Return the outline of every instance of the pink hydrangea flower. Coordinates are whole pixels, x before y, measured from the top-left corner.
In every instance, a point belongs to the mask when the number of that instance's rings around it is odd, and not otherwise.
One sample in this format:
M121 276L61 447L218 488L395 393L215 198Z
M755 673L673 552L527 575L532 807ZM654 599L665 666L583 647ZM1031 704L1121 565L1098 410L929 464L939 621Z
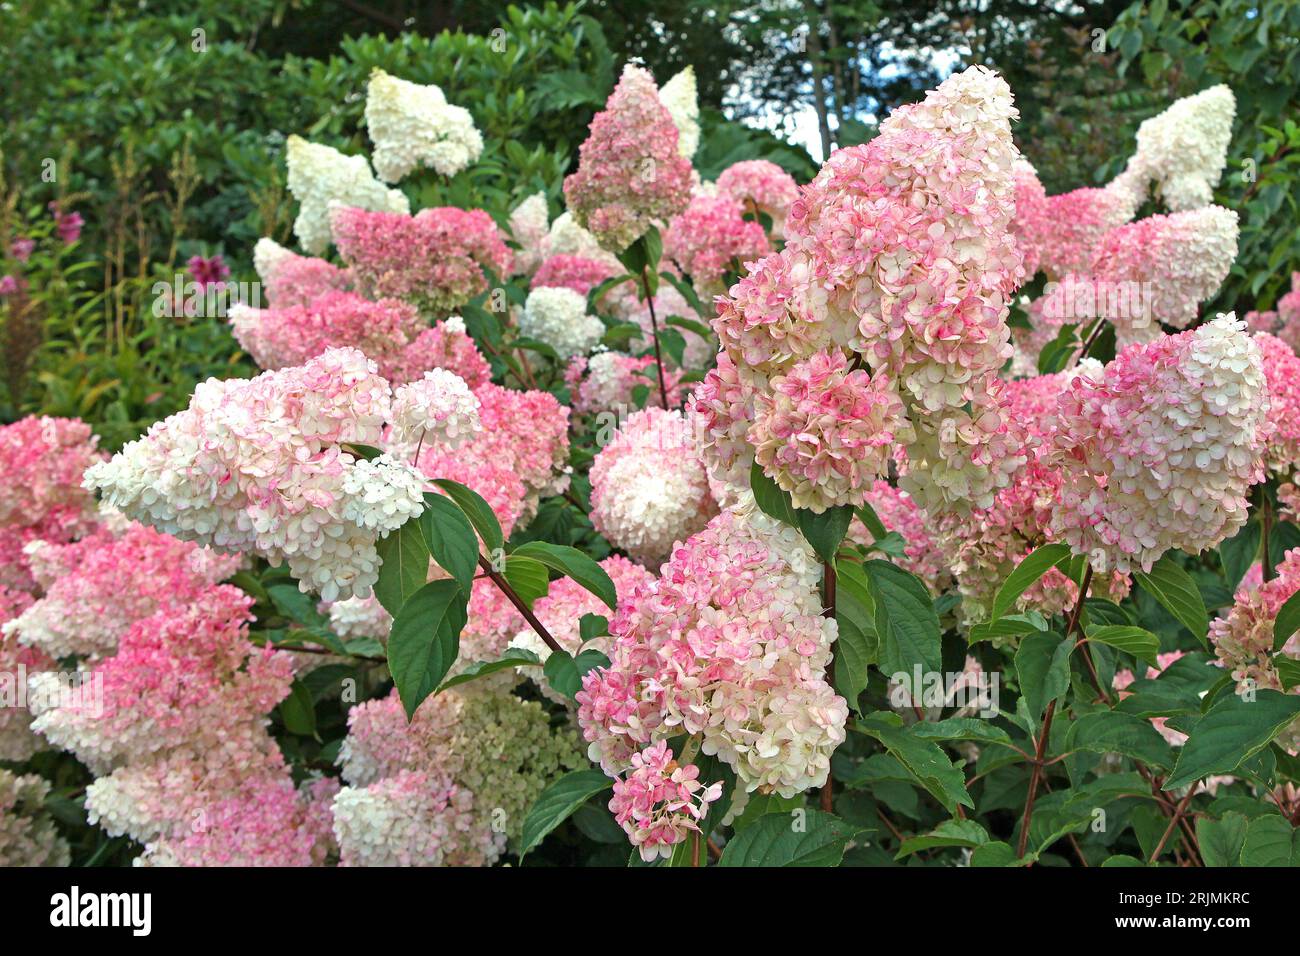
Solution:
M712 196L696 195L685 209L673 218L663 236L664 254L695 282L697 290L704 292L722 292L727 272L743 272L746 264L759 259L772 250L761 223L745 220L741 203L727 195Z
M1048 463L1062 472L1062 492L1052 517L1052 529L1078 553L1089 557L1096 570L1148 569L1167 550L1178 548L1195 553L1230 536L1246 521L1248 487L1261 479L1268 395L1258 347L1244 331L1244 325L1229 314L1195 330L1126 349L1102 371L1080 370L1059 397Z
M663 739L631 757L632 768L623 779L616 779L609 808L645 861L671 857L673 845L685 840L689 832L700 833L698 823L707 814L708 804L721 798L721 783L715 783L706 787L698 781L699 769L695 764L680 765Z
M764 213L772 219L772 237L783 238L788 210L798 196L798 187L794 179L781 167L767 160L745 160L731 165L720 174L716 182L717 192L738 201L746 213Z
M643 235L656 221L667 222L688 203L691 183L691 164L677 152L678 131L667 109L661 103L653 77L643 68L628 63L605 107L592 121L588 139L581 145L579 170L565 179L564 190L567 203L580 225L590 231L607 251L621 252Z
M335 244L362 291L369 297L393 297L407 300L435 315L447 315L487 288L486 268L499 277L510 274L511 254L502 234L487 212L446 207L425 209L413 217L391 212L372 212L355 208L337 207L332 211L331 222Z
M560 287L570 289L584 296L601 283L615 275L615 270L606 262L573 255L556 254L545 259L531 278L530 289L545 287Z

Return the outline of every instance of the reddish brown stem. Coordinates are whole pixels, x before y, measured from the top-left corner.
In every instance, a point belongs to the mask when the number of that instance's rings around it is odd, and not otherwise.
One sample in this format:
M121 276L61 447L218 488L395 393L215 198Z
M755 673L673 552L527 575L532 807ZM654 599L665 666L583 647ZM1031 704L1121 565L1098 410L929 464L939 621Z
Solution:
M647 266L643 266L642 279L644 286L649 313L651 321L653 344L656 364L658 383L661 396L662 407L667 411L670 407L667 395L665 375L661 353L657 320L654 304L654 296L650 293L650 289Z
M1023 858L1026 851L1035 800L1042 777L1044 757L1050 736L1050 731L1055 709L1055 700L1051 700L1046 708L1033 762L1028 794L1017 849L1017 858ZM1076 603L1069 620L1066 632L1066 640L1072 635L1078 625L1093 573L1090 563L1086 568Z
M485 573L509 600L548 647L554 652L564 652L564 650L502 575L494 569L488 560L480 554L478 563Z

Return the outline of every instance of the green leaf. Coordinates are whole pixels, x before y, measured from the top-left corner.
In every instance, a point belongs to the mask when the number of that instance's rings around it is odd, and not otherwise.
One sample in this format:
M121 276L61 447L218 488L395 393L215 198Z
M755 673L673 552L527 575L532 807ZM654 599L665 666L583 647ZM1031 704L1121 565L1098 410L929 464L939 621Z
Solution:
M1127 625L1108 625L1088 628L1086 632L1088 640L1108 645L1130 654L1154 667L1158 667L1157 655L1159 650L1159 640L1156 635L1145 629Z
M1197 818L1195 831L1200 852L1207 867L1238 866L1250 822L1242 813L1227 812L1218 821L1203 815Z
M582 679L588 671L596 667L609 667L610 661L600 650L588 649L580 652L576 657L564 651L553 651L544 663L544 674L553 690L572 700L582 685Z
M1274 623L1274 638L1273 647L1274 651L1280 651L1300 626L1300 589L1289 597L1279 610Z
M820 514L804 509L796 509L794 512L798 527L817 555L825 562L833 561L844 538L853 517L853 509L847 505L828 509Z
M1027 614L1013 614L975 625L970 630L970 644L1005 637L1010 637L1048 630L1048 624L1038 612L1031 611Z
M1014 663L1020 685L1020 690L1034 719L1041 717L1048 703L1064 694L1070 684L1069 655L1074 645L1073 641L1051 632L1037 632L1023 638L1015 655Z
M989 834L981 824L973 820L962 820L952 819L943 822L929 834L911 837L903 842L895 858L900 859L922 850L938 847L956 847L975 848L990 842Z
M542 663L535 653L524 648L508 647L501 658L493 661L480 661L469 664L460 673L444 682L438 689L438 694L448 689L500 671L521 666L538 665Z
M786 814L804 804L803 796L783 797L778 794L763 794L756 791L751 793L741 813L732 823L733 828L737 832L751 825L767 814Z
M788 814L768 813L735 834L724 850L718 865L726 867L832 867L839 864L849 841L862 830L836 817L818 810L798 808Z
M888 678L902 673L909 681L914 681L916 668L920 668L922 675L942 672L941 631L930 594L917 577L887 561L874 559L863 563L874 608L874 627L879 640L879 667Z
M874 539L885 538L889 532L873 508L869 503L865 503L857 508L855 512Z
M1300 865L1300 849L1297 845L1296 832L1287 820L1278 815L1270 814L1250 821L1241 849L1241 865L1256 867L1292 867Z
M388 661L390 671L409 720L419 706L437 687L456 660L459 648L459 636L467 620L467 599L455 580L444 579L426 584L405 603L394 617L388 644Z
M1192 578L1167 554L1156 562L1149 574L1136 570L1133 575L1141 587L1153 597L1191 632L1207 650L1208 615L1200 592Z
M453 576L466 594L470 593L478 565L479 552L478 541L473 528L463 511L450 499L441 495L431 494L426 496L424 510L420 516L420 525L429 553L437 564Z
M576 548L540 541L533 541L516 548L511 554L531 558L567 576L599 598L612 610L617 609L617 595L614 585L606 571L594 560Z
M594 638L608 635L608 619L601 615L588 613L581 616L579 623L580 644L584 644Z
M917 735L913 730L904 728L898 715L888 712L878 712L856 723L856 729L879 740L899 763L951 813L955 815L958 804L973 808L973 802L966 788L964 776L938 744Z
M513 553L507 556L504 577L524 603L531 609L535 601L549 592L549 574L545 565L534 559L517 553Z
M992 607L992 618L997 619L1008 613L1014 606L1021 594L1051 568L1070 556L1069 546L1061 543L1043 545L1027 556L1011 573L999 589L994 599Z
M582 770L569 773L554 782L543 791L528 812L523 825L519 854L521 860L552 831L594 795L612 787L614 781L599 770Z
M792 526L798 526L789 495L764 473L762 466L756 462L751 467L750 480L756 503L765 514Z
M1118 753L1163 769L1168 768L1172 763L1171 747L1148 720L1113 711L1103 710L1082 716L1071 725L1066 740L1066 751L1083 750L1100 753Z
M428 579L429 552L418 518L412 518L376 543L376 549L381 562L378 579L374 587L374 595L389 614L395 616L403 605Z
M837 570L836 618L838 625L838 636L834 646L834 681L836 689L849 703L852 708L860 714L859 696L867 687L870 665L877 660L878 642L874 628L874 606L863 570L854 564L845 561Z
M932 740L964 740L984 743L1011 745L1011 739L1007 732L984 719L969 717L952 717L940 721L916 723L912 728L913 735L921 739Z
M1181 750L1174 770L1163 786L1164 791L1187 785L1209 775L1230 773L1252 756L1267 746L1272 739L1292 722L1300 711L1300 698L1269 689L1261 689L1254 692L1255 700L1248 700L1235 693L1222 696L1196 724Z
M1262 537L1262 527L1258 520L1250 520L1232 537L1222 542L1218 548L1228 587L1234 591L1255 560L1258 553Z
M464 485L449 479L433 479L433 483L443 490L462 510L490 552L502 550L504 541L500 525L493 511L484 499L471 489ZM425 495L427 503L433 492Z
M291 733L303 736L314 736L316 732L316 715L313 696L308 688L298 680L294 680L290 687L289 696L279 703L279 712L286 729Z
M1037 853L1027 853L1024 859L1017 858L1015 851L1010 845L1002 841L996 841L981 845L973 850L970 862L970 867L1014 867L1027 865L1036 859Z

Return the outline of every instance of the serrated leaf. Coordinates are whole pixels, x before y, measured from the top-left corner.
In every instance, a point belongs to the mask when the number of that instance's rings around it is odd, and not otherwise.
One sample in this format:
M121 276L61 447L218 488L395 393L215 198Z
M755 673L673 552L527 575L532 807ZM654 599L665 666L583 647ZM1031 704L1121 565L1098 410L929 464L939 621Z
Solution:
M443 495L426 495L424 511L420 515L420 525L428 551L434 561L458 582L465 593L469 593L477 570L479 554L478 541L473 528L465 514L455 502Z
M951 813L955 814L958 805L973 807L973 802L966 788L964 775L938 744L917 735L911 730L903 728L901 721L895 713L879 712L857 722L856 728L881 742L892 756Z
M1154 668L1158 666L1159 639L1156 635L1145 629L1127 625L1106 625L1087 628L1086 634L1089 641L1105 644L1127 653L1149 664Z
M1134 577L1141 587L1154 598L1194 635L1207 650L1208 616L1202 596L1194 580L1166 554L1156 562L1149 574L1134 570Z
M867 686L870 665L877 660L878 642L874 629L874 612L864 572L856 565L845 561L837 572L836 618L838 625L838 636L834 646L834 682L836 688L854 710L860 713L859 698Z
M970 631L970 644L998 638L1018 636L1048 630L1048 625L1041 615L1034 612L1023 615L1019 614L1009 615L973 626Z
M767 476L760 465L756 462L751 466L750 479L751 488L759 509L768 515L792 526L798 526L789 495Z
M1166 770L1173 760L1170 746L1148 720L1113 711L1098 711L1081 717L1071 725L1067 736L1066 751L1083 750L1100 753L1117 753Z
M1300 849L1297 845L1296 831L1287 820L1278 815L1270 814L1250 821L1242 846L1240 859L1243 866L1267 867L1292 867L1300 865Z
M594 795L612 787L614 781L599 770L581 770L569 773L554 782L542 792L527 813L523 826L519 852L521 859L534 848L552 831Z
M889 678L900 673L913 682L918 666L922 675L942 672L941 631L930 594L921 581L912 574L884 560L872 559L862 565L870 590L874 613L873 625L879 641L878 657L880 670Z
M479 661L469 664L457 675L443 682L436 692L440 693L448 689L497 672L522 666L537 666L542 663L535 653L524 648L508 647L499 659L491 661Z
M1195 829L1199 851L1207 867L1239 866L1250 820L1241 813L1227 812L1217 820L1204 816L1197 817Z
M428 583L418 590L395 615L388 643L388 665L408 719L412 718L417 708L437 687L456 660L459 648L459 636L467 621L467 599L455 580L446 579Z
M794 513L798 527L817 555L825 562L833 561L853 517L853 509L847 506L841 506L828 509L820 514L804 509L796 509Z
M1015 655L1014 664L1018 677L1021 692L1034 719L1041 717L1048 703L1064 694L1070 685L1069 655L1074 645L1073 641L1051 632L1037 632L1023 638Z
M895 858L901 859L919 851L939 847L953 847L974 848L990 842L989 834L981 824L968 818L964 820L952 819L943 822L928 834L909 838L902 843Z
M1252 756L1260 751L1300 713L1300 698L1269 689L1261 689L1254 692L1254 700L1248 700L1235 693L1222 696L1196 724L1181 751L1173 772L1163 785L1164 791L1181 787L1210 775L1231 773Z
M464 513L490 552L499 551L504 547L504 541L499 522L491 508L483 498L467 486L449 479L433 479L433 483L446 493ZM432 494L426 495L426 504Z
M847 844L861 829L830 814L817 810L800 808L787 814L767 814L735 834L724 850L718 865L727 867L834 867L842 860Z
M375 597L389 614L395 616L404 604L428 579L429 552L418 517L409 520L376 543L376 549L381 562L378 579L373 588Z
M543 667L545 676L552 689L569 699L573 699L582 686L582 678L587 672L596 667L609 667L610 660L600 651L593 649L587 649L574 656L564 651L553 651L547 659Z
M596 596L612 610L617 609L617 594L614 585L607 572L595 561L587 555L573 547L538 541L533 541L522 545L514 550L511 554L533 559L567 576Z
M506 557L504 576L511 587L530 609L536 600L546 595L549 591L549 573L545 565L535 559L516 553L512 553Z
M1008 613L1014 606L1021 594L1052 568L1070 555L1069 546L1062 543L1055 543L1041 546L1022 560L999 589L993 601L992 610L992 618L997 619Z

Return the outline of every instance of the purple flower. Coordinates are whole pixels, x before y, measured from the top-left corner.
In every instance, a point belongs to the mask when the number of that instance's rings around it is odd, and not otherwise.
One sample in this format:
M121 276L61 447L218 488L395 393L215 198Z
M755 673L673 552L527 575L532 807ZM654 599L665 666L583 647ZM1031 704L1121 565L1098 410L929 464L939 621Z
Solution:
M211 284L220 285L230 274L230 269L224 262L221 255L216 255L206 259L196 255L189 259L187 265L188 272L202 290Z
M8 274L0 277L0 298L6 297L17 293L23 288L21 280L14 276Z
M57 201L52 201L47 205L56 220L55 227L56 231L65 244L71 244L79 239L84 222L83 216L76 212L66 213L62 212Z
M26 263L35 247L35 241L26 237L21 237L16 239L11 244L10 249L10 253L17 261Z

